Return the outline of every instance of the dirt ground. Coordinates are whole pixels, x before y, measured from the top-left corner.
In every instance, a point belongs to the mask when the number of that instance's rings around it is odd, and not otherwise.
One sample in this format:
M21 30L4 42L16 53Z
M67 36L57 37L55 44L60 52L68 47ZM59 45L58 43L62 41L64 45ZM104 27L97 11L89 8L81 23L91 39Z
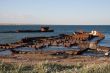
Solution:
M55 62L53 63L64 64L70 64L70 65L78 63L83 63L87 64L92 63L97 63L110 62L110 58L108 57L101 57L87 56L75 55L71 55L70 57L70 55L66 57L64 56L53 56L49 54L51 53L48 52L46 53L40 53L26 54L12 54L11 56L5 57L0 57L0 61L6 62L9 63L15 63L20 64L18 63L27 64L34 64L45 61L52 62L52 63Z

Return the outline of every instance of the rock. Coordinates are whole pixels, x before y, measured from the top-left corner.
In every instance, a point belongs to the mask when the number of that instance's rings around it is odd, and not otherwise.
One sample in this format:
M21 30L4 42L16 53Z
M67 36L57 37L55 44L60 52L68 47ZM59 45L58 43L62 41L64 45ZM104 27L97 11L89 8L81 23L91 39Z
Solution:
M107 52L103 55L108 56L109 54L109 52Z
M108 52L110 51L110 48L108 47L102 46L98 46L97 49L97 51Z
M92 49L97 49L97 43L95 42L90 42L89 44L89 48Z

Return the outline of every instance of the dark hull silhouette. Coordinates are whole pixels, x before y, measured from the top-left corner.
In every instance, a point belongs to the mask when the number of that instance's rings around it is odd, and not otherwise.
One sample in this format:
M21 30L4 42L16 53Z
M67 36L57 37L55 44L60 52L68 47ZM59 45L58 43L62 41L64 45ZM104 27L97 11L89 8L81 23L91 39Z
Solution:
M18 30L16 31L8 31L0 32L1 33L27 33L40 32L54 32L54 30L48 30L44 31L38 30Z

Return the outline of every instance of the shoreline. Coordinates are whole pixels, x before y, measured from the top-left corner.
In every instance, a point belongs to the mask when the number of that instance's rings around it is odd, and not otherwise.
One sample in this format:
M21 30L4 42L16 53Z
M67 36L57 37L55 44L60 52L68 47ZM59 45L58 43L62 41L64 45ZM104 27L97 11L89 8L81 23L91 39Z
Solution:
M30 63L35 63L48 60L46 61L64 64L72 64L80 62L85 63L92 63L105 62L103 61L108 62L110 62L110 59L108 57L104 57L103 55L103 57L87 56L82 56L82 53L89 50L101 51L105 53L108 53L110 51L108 47L104 46L101 46L97 45L99 42L105 38L105 35L101 33L96 31L87 32L79 31L81 32L76 32L73 34L65 35L67 34L61 34L56 37L44 37L36 38L38 37L25 38L21 40L11 44L0 44L0 47L6 49L4 50L8 50L12 51L12 55L10 56L4 57L0 57L0 61L2 61L12 63L23 63L21 62ZM79 50L77 51L73 49L74 50L58 51L51 51L43 52L43 48L47 47L45 46L63 46L69 48L67 47L78 46L79 48ZM13 49L15 48L20 48L23 47L35 48L37 52L33 52L17 51ZM96 37L98 37L98 39L93 42L87 41L90 40L91 40L95 38ZM102 58L105 60L100 60L98 59ZM40 52L37 50L41 50Z

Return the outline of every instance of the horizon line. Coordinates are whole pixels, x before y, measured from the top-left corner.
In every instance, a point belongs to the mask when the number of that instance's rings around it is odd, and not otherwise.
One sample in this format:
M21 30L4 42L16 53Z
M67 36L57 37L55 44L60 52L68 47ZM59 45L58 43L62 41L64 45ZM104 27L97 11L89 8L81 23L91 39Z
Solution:
M110 24L51 24L47 23L49 24L45 23L46 24L38 23L0 23L0 25L110 25Z

